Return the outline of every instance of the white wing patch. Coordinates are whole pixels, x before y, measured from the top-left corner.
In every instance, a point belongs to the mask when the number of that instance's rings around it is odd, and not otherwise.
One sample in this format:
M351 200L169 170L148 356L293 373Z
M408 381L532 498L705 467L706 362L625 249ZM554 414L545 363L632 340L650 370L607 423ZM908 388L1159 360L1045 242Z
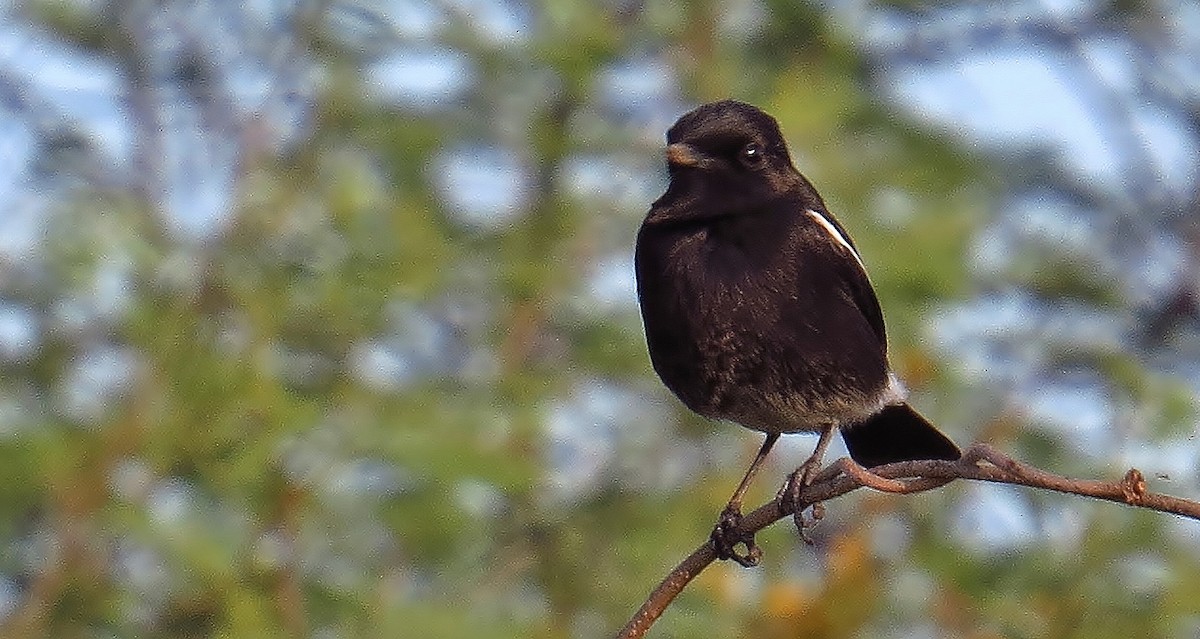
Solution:
M814 210L808 209L807 213L832 236L834 240L843 246L856 260L865 272L865 266L857 252L849 242L837 228L834 224L829 221L824 215Z

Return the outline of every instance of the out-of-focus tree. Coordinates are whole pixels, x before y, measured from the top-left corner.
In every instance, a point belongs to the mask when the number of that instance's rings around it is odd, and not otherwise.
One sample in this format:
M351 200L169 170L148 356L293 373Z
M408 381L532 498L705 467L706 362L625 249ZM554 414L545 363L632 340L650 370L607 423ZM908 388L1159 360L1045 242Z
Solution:
M959 440L990 439L1059 469L1103 473L1107 463L1148 462L1106 442L1129 437L1168 459L1190 458L1172 480L1195 492L1191 375L1196 359L1184 340L1194 321L1192 231L1197 171L1160 158L1164 138L1196 151L1196 18L1180 5L1081 3L1071 11L1029 3L957 3L931 8L904 3L660 2L66 2L39 0L0 8L0 143L6 167L0 190L0 636L594 637L612 633L671 564L706 536L755 437L687 415L649 372L632 290L631 242L641 216L662 187L660 149L665 128L692 103L735 95L778 115L802 170L814 180L863 249L890 323L894 362L925 409ZM811 548L780 525L760 540L769 556L758 571L723 565L704 574L655 628L663 636L1188 636L1200 615L1194 530L1160 517L1010 491L958 486L910 499L863 494L832 504ZM1004 130L955 79L1004 64L1003 52L1027 51L1064 75L1103 130L1117 173L1103 173L1078 153L1013 144L1043 131ZM1070 399L1102 410L1102 429L1064 431L1047 408ZM775 478L803 457L811 441L801 437L776 453ZM923 99L951 91L972 117ZM957 136L936 129L955 117L975 127ZM775 490L768 477L754 492L763 501Z

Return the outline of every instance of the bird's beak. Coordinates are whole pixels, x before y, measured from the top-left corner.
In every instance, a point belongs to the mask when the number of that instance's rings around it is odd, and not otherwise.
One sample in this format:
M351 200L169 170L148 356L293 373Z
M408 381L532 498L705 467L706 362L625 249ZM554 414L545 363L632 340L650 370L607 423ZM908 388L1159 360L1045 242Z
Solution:
M679 166L694 166L699 164L701 160L700 154L692 147L684 143L671 143L666 148L666 158L669 164Z

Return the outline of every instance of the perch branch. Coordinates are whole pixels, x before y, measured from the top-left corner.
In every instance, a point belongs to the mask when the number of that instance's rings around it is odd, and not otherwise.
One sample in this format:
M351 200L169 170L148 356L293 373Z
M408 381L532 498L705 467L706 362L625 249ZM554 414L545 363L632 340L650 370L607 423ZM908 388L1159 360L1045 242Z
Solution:
M902 493L920 492L936 488L956 479L965 479L1027 486L1110 501L1200 520L1200 503L1170 496L1149 492L1142 472L1130 468L1119 482L1110 482L1065 478L1019 462L985 444L975 444L957 461L909 461L880 466L867 471L847 458L839 459L818 474L813 483L802 489L800 503L804 507L823 502L865 486L885 492ZM666 576L617 636L617 639L640 639L687 584L717 558L711 541L706 541ZM789 500L774 500L745 515L739 530L748 536L793 513Z

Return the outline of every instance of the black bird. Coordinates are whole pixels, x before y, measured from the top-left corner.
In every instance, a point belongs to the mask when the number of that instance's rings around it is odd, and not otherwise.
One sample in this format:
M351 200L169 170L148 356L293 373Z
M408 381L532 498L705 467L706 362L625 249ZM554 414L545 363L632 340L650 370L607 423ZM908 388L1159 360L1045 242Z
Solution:
M730 420L767 434L764 443L714 528L713 540L719 556L753 566L758 552L751 538L733 538L745 489L781 433L821 432L815 452L792 478L803 485L812 480L833 430L840 430L853 460L865 467L906 460L960 458L959 448L906 403L906 393L888 366L883 317L862 260L848 233L829 211L811 183L795 169L776 120L750 104L727 100L703 105L682 116L667 132L668 189L652 206L638 233L635 258L638 293L652 365L667 387L690 409L709 418ZM735 544L744 542L748 554L737 554Z

